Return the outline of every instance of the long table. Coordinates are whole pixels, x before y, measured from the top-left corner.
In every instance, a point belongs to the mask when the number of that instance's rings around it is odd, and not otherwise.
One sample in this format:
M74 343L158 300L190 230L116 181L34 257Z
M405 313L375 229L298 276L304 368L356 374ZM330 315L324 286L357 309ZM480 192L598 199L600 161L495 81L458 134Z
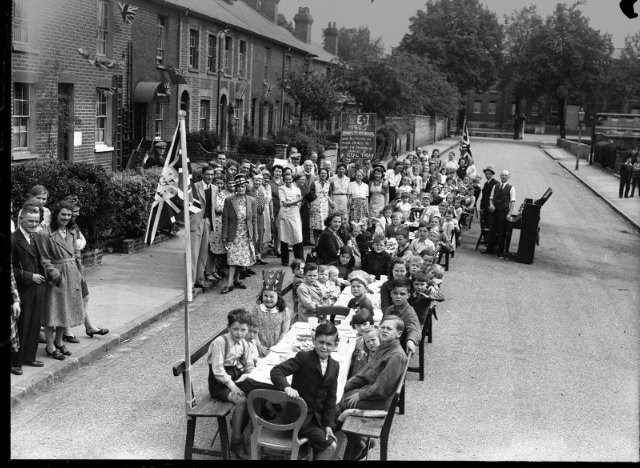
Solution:
M253 371L242 376L238 381L242 381L249 378L261 383L272 384L270 376L271 369L276 365L296 355L297 351L314 348L310 341L299 341L298 336L303 335L310 335L312 331L309 322L295 322L284 336L280 342L271 348L266 357L258 359L256 367ZM356 339L356 332L346 322L338 325L339 339L337 350L330 356L340 364L337 391L337 402L341 399L347 379L353 353L355 349ZM288 376L287 380L291 383L292 376Z

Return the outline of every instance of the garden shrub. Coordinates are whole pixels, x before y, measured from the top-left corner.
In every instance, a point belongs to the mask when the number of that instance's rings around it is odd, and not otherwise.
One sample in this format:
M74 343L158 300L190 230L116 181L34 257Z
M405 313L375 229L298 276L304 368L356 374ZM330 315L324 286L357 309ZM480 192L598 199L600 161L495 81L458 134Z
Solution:
M248 136L244 136L240 138L237 152L241 154L248 154L266 156L274 156L276 152L275 141L268 139L261 139Z
M215 131L201 129L201 130L194 131L187 134L187 145L191 144L200 143L205 150L210 151L214 151L218 146L220 142L220 138Z

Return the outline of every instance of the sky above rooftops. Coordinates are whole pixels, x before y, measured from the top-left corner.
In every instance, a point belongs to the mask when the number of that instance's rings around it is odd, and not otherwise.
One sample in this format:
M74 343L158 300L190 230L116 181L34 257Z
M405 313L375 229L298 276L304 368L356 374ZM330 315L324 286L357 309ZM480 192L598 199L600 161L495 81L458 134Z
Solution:
M375 0L372 4L371 0L280 0L279 11L285 15L288 21L292 21L300 6L308 6L314 21L312 27L312 40L319 44L323 44L322 29L327 27L328 22L336 22L337 27L357 27L363 25L369 26L373 38L382 37L386 52L390 52L391 47L396 47L408 29L410 17L415 15L418 9L425 9L425 0ZM624 39L627 35L634 34L640 30L640 17L633 19L626 18L619 9L617 0L586 0L586 5L578 6L590 20L590 24L594 29L611 34L614 47L619 48L624 47ZM544 18L553 11L559 0L481 0L481 2L497 15L499 21L503 22L503 16L528 5L536 4L538 13ZM636 12L640 13L640 1L635 6ZM574 2L564 2L570 5Z

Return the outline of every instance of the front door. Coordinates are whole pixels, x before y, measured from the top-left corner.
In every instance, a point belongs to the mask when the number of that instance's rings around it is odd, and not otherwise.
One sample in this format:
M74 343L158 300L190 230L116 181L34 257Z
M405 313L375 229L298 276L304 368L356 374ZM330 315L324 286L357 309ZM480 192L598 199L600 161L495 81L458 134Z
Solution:
M57 152L59 160L72 162L73 158L73 129L74 117L73 94L73 84L69 83L58 83L58 121Z
M148 105L145 103L135 103L134 108L134 135L133 133L134 149L138 145L141 140L146 139L147 135L147 113Z

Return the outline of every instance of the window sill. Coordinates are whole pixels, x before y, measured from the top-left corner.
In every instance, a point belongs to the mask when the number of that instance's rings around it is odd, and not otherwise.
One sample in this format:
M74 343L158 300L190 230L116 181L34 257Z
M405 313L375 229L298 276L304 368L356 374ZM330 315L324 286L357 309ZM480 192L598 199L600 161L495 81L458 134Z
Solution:
M189 68L188 71L192 73L199 73L199 70L196 68Z
M207 70L207 75L214 76L218 75L217 74L217 72L215 71Z
M95 153L112 152L114 151L114 147L107 146L103 144L96 144L95 147Z
M14 150L12 153L12 161L26 160L37 159L38 155L29 151L30 150Z
M14 42L13 45L13 51L16 52L34 53L35 54L39 53L39 51L38 47L33 45L29 43L18 42Z

